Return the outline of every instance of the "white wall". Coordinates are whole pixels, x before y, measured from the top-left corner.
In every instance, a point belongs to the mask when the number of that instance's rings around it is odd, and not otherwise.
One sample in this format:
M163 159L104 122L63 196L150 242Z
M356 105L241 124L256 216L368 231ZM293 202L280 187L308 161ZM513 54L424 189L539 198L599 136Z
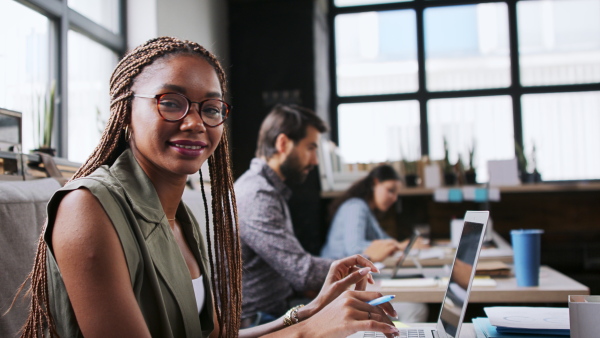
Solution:
M215 54L220 60L226 71L229 67L228 56L227 11L227 2L222 0L127 0L127 32L128 48L132 48L151 38L159 36L172 36L183 39L191 40L199 43Z

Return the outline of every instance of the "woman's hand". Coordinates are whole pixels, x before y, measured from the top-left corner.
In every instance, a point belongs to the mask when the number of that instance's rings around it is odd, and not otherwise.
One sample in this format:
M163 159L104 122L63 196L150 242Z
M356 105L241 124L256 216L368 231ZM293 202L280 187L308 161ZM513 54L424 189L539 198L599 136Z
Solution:
M375 240L365 249L364 254L368 257L374 262L378 262L382 261L397 251L405 249L397 240L391 239L381 239L379 240Z
M317 314L308 320L292 326L289 331L294 331L298 330L308 337L345 337L359 331L373 331L385 333L387 337L392 337L398 334L398 331L389 318L387 314L395 313L390 303L385 303L378 306L369 305L367 302L382 295L378 292L356 291L346 290L338 297ZM283 333L287 331L287 329L280 332Z
M353 286L355 290L365 290L367 282L373 284L374 282L369 272L379 272L372 262L365 258L359 255L355 255L335 261L334 261L331 266L323 286L317 297L304 307L298 311L298 316L300 320L305 320L318 312L341 295L344 292L348 290ZM395 317L397 316L394 310L390 307L391 314Z

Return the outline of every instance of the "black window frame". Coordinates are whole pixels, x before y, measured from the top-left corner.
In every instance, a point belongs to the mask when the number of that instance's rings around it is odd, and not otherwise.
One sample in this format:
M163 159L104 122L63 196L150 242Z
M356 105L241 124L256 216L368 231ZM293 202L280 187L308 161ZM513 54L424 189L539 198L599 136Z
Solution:
M333 0L329 0L330 57L330 82L331 90L330 113L331 139L339 145L338 110L339 105L349 103L359 103L418 100L420 109L420 131L421 155L429 155L429 132L427 114L427 104L429 100L438 99L495 96L510 96L512 100L514 137L516 142L523 144L522 108L521 99L523 95L537 94L600 91L600 83L574 84L535 86L522 86L520 82L520 72L518 42L517 11L517 3L523 1L534 1L532 0L416 0L405 2L341 7L336 7ZM501 88L443 91L427 91L426 84L424 21L424 10L428 8L484 4L486 3L506 3L508 10L509 48L511 84L507 87ZM418 88L417 92L405 93L372 95L338 96L337 89L335 35L335 19L336 15L366 12L376 12L403 9L411 9L415 11L416 17L418 77Z
M119 11L118 26L118 33L113 32L76 11L68 7L68 0L13 0L47 17L50 24L49 34L50 58L50 79L56 79L56 96L61 99L57 101L57 109L53 139L59 157L68 158L68 31L72 30L85 36L116 53L119 58L126 52L127 45L126 40L126 0L118 0Z

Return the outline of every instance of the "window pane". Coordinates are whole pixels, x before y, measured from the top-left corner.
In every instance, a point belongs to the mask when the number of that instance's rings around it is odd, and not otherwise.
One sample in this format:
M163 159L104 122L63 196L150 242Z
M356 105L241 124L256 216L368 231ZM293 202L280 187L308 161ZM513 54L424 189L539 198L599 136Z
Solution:
M68 0L68 4L70 8L78 12L93 21L103 26L114 33L119 33L119 18L120 14L119 7L119 0Z
M600 0L557 0L553 1L522 1L517 3L521 82L524 86L541 85L574 84L582 83L600 82Z
M395 11L371 12L339 15L335 17L337 77L337 91L339 96L381 94L415 92L418 88L418 77L416 30L416 18L414 10L399 10Z
M14 1L1 1L0 6L0 13L2 13L2 20L0 20L0 43L0 107L22 112L22 129L23 151L25 152L38 147L38 135L34 133L34 126L38 124L34 116L38 116L39 99L49 86L49 22L47 18L32 10Z
M403 154L406 159L415 160L420 158L420 132L419 105L417 101L397 101L393 102L362 103L354 104L341 104L338 109L338 123L340 150L343 161L347 163L371 163L400 160Z
M432 160L440 160L444 158L443 138L447 139L449 151L449 161L455 164L460 155L464 164L468 164L468 149L475 145L475 165L478 183L488 181L487 160L510 159L515 157L512 104L510 96L496 96L489 97L442 99L430 100L428 104L428 117L430 156Z
M82 35L70 30L68 37L69 41L68 68L69 79L68 126L68 157L70 161L83 162L89 156L99 140L109 115L109 79L113 69L116 65L118 58L113 52Z
M531 155L534 144L536 149L536 158L537 168L544 180L600 179L600 132L600 92L581 92L577 93L545 94L525 95L522 98L522 111L524 148L531 171L533 167Z
M510 65L508 35L508 15L506 3L491 3L485 4L429 8L424 11L427 90L433 91L442 91L504 87L510 86Z
M413 0L334 0L335 6L339 7L354 6L361 5L382 4L387 3L404 2L408 2Z

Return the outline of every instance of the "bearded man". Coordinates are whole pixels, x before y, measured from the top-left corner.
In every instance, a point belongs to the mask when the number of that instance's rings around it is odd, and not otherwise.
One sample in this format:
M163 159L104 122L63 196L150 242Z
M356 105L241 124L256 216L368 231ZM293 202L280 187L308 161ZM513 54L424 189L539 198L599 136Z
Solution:
M266 117L261 126L258 138L256 156L251 162L250 167L236 182L234 187L237 200L243 263L243 301L242 326L247 327L267 322L283 315L290 306L290 300L304 293L319 290L323 284L332 260L313 256L304 250L294 233L293 226L287 202L291 196L291 190L285 183L297 184L303 182L311 170L318 164L317 150L321 133L327 130L325 123L311 110L294 105L277 105Z

